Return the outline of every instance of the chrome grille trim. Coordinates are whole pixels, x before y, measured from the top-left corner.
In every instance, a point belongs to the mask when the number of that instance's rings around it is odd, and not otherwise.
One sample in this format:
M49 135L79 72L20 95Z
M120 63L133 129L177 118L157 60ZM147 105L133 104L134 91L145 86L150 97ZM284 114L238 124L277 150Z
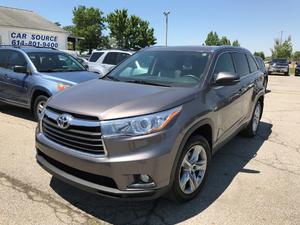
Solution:
M100 121L90 121L82 119L76 119L76 117L74 117L73 121L72 119L71 125L77 126L94 127L98 127L96 126L100 127ZM58 114L54 112L47 109L45 111L45 115L50 118L56 121L57 119L61 114ZM67 111L66 113L68 114Z
M46 138L52 141L57 144L68 148L72 151L95 157L103 157L107 155L107 152L101 134L100 121L91 121L84 119L80 119L73 116L73 118L70 122L69 128L63 129L58 126L56 122L58 118L61 114L59 114L48 109L45 109L44 115L41 121L41 130ZM67 112L64 113L73 115Z

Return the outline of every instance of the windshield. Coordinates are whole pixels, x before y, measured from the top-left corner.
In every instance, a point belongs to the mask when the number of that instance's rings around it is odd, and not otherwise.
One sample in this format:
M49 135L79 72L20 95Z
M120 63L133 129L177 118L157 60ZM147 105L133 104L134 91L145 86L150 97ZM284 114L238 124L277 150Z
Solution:
M58 52L29 52L28 55L34 65L39 72L64 72L81 71L85 71L85 68L76 60L71 56L67 54Z
M142 51L135 54L122 63L109 73L107 77L116 80L127 82L137 82L147 84L175 86L186 86L198 84L200 81L206 68L211 55L210 53L204 52L180 51Z
M273 59L272 62L273 63L286 64L289 62L285 59Z

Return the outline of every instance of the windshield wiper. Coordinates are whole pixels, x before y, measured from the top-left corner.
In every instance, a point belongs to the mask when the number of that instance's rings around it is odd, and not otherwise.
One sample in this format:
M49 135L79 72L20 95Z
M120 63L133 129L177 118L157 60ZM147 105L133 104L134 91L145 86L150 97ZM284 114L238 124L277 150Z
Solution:
M57 72L59 71L53 70L39 70L39 72Z
M102 79L103 79L107 78L114 81L121 81L115 77L107 75L101 78Z
M62 72L81 72L86 70L62 70Z
M172 87L169 85L158 83L153 82L142 80L127 80L123 82L125 82L134 83L148 85L160 86L165 87Z

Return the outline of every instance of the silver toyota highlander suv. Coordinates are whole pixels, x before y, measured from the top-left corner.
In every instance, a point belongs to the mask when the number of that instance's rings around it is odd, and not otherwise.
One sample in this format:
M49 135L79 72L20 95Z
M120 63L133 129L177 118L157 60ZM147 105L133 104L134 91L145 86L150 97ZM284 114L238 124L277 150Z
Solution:
M263 109L264 99L264 76L252 54L248 50L237 47L152 47L138 52L123 62L101 79L91 81L68 89L54 96L48 101L36 132L37 161L47 171L68 183L99 194L116 198L131 198L148 199L167 194L180 201L185 201L194 198L204 185L212 156L216 151L236 134L241 132L248 137L256 136Z

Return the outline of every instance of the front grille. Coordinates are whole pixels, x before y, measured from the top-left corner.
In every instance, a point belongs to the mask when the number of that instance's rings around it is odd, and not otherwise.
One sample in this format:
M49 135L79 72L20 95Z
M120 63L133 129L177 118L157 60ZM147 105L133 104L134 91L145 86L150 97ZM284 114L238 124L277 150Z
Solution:
M279 69L286 69L288 67L284 66L274 66L274 68Z
M62 114L67 112L58 113L47 108L45 111L45 114L42 121L42 130L45 136L49 139L56 143L75 150L87 153L95 154L100 155L105 155L105 151L102 139L101 133L100 122L93 120L89 120L78 118L71 114L73 117L68 128L66 129L60 128L57 124L57 118Z

